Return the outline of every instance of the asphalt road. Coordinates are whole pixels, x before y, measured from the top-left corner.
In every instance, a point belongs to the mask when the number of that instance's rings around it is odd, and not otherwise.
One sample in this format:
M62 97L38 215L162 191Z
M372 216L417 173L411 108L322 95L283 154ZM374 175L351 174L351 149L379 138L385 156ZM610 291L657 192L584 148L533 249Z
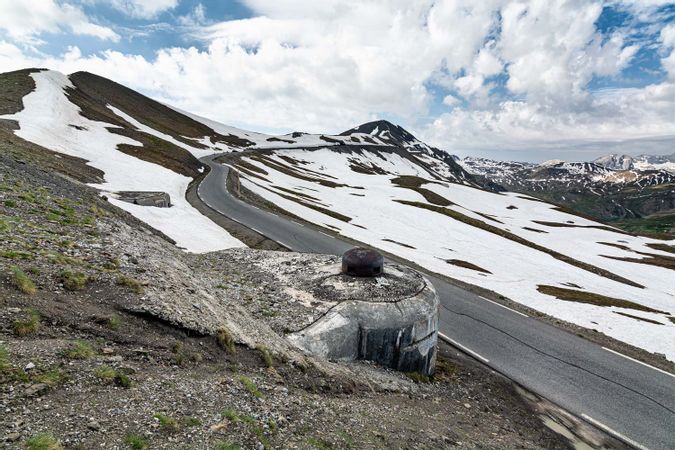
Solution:
M440 332L458 347L518 383L629 444L639 448L670 450L675 449L675 376L630 359L563 330L497 304L426 272L438 292L441 301ZM201 159L211 167L211 171L198 188L199 197L212 208L295 251L331 254L340 254L354 245L313 228L256 207L234 198L226 190L227 167L213 162L213 156Z

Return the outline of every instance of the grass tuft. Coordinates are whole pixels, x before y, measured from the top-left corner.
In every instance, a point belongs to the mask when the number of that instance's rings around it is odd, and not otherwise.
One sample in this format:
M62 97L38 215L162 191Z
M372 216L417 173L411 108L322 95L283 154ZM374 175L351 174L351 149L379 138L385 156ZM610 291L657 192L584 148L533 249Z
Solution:
M202 421L197 418L193 417L185 417L182 421L183 425L187 427L198 427L202 425Z
M421 374L418 372L406 372L403 374L415 382L419 384L428 383L430 383L432 380L429 376Z
M102 365L96 369L95 374L97 377L106 382L114 382L118 385L122 387L129 388L132 384L129 377L123 373L111 367L106 365Z
M260 399L264 399L265 397L254 382L249 378L243 375L239 377L239 380L249 393L256 397Z
M117 371L113 368L109 366L105 365L98 367L95 372L95 375L99 378L112 381L113 380L117 377Z
M124 442L129 445L132 449L137 450L147 450L149 447L147 442L145 438L139 435L135 434L127 434L125 437Z
M229 353L234 354L236 351L234 339L232 335L228 329L224 327L220 327L217 332L217 340L219 345Z
M61 384L67 380L68 376L65 371L59 368L55 368L48 371L44 373L39 374L32 378L34 382L43 383L51 387Z
M22 271L19 267L14 266L11 268L13 277L12 278L15 285L19 290L25 294L30 295L34 294L36 291L36 286L26 273Z
M272 355L268 348L261 344L257 344L259 345L256 345L256 350L258 351L262 358L266 366L266 367L270 368L273 367L274 360Z
M63 284L65 289L71 291L78 291L84 289L84 288L89 280L89 277L81 272L63 271L61 274L61 281Z
M71 359L75 359L82 360L89 359L95 356L95 352L91 345L85 341L77 341L69 347L63 352L65 356Z
M142 283L138 280L127 276L121 275L116 280L116 284L128 287L138 294L143 294L144 290Z
M29 314L29 320L23 320L15 321L13 326L14 328L14 333L18 336L25 336L31 334L35 332L39 329L40 323L40 315L36 309L30 309Z
M122 321L121 317L119 315L115 314L109 318L107 322L107 327L113 331L118 330L121 325Z
M169 416L160 413L156 413L153 417L159 422L160 427L163 431L172 433L178 431L179 427L178 422L173 418Z
M223 418L227 419L232 422L237 422L241 420L241 419L238 413L231 409L226 409L221 413L223 417Z
M0 375L4 375L10 373L13 369L9 359L9 354L4 346L0 345Z
M52 435L48 433L40 433L30 438L25 442L25 446L27 450L61 450L64 448L59 441Z

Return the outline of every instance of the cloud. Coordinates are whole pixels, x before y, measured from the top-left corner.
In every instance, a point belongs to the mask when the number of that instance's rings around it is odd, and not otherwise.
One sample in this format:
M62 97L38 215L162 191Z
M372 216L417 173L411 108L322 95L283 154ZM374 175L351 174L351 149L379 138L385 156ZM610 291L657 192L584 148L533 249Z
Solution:
M138 18L149 19L153 18L165 11L175 8L178 4L178 0L109 0L107 3L119 10L130 16Z
M207 23L206 13L206 9L202 3L198 3L188 15L179 16L177 20L180 25L191 27L196 27Z
M37 45L41 43L39 36L44 33L60 33L67 30L75 34L93 36L99 39L117 41L121 37L111 29L91 22L81 9L69 3L57 2L53 0L37 0L28 2L9 0L0 0L0 29L6 32L8 38L20 43L32 45Z
M212 23L202 4L177 20L201 46L159 49L153 58L110 50L85 56L74 46L65 55L25 57L11 42L0 43L0 63L13 67L18 63L52 67L67 72L86 70L106 76L175 106L227 123L261 130L336 132L383 114L395 117L438 146L452 151L477 152L489 149L527 149L533 157L565 148L590 148L590 144L648 141L652 146L669 145L668 136L675 135L671 118L675 115L675 26L652 22L658 29L647 42L636 42L628 24L603 34L596 26L607 2L596 0L481 0L360 1L352 0L242 0L253 13L251 18ZM642 46L658 49L661 65L671 78L654 85L592 92L589 86L595 78L619 79ZM152 16L175 6L175 1L146 2L115 0L116 6L133 15ZM611 2L612 6L654 21L660 16L654 1ZM428 117L433 104L434 117Z

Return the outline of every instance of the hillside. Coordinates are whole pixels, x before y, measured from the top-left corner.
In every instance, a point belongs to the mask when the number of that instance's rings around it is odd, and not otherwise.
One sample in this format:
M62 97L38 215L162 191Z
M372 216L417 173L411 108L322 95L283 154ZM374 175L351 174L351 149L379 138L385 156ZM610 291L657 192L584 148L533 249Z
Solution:
M543 414L564 422L587 441L598 445L606 439L583 424L569 420L535 396L523 397L511 382L445 345L440 345L435 376L426 379L380 369L364 362L334 363L310 358L289 344L280 328L279 306L291 298L270 263L285 267L334 263L334 257L236 248L205 252L222 246L241 247L241 243L192 208L184 196L191 168L202 173L193 156L225 145L219 136L186 121L160 131L145 124L153 120L158 129L182 118L159 108L146 118L144 106L127 113L134 101L153 102L128 92L113 106L97 96L103 91L54 72L22 71L0 75L0 110L5 116L0 119L0 368L0 437L7 448L203 448L439 448L459 446L470 448L566 448L566 441L543 426ZM121 190L147 191L156 189L171 193L171 208L129 204L113 197ZM203 149L171 130L206 132ZM180 250L170 235L178 237L192 252ZM189 218L189 233L176 227ZM101 83L113 90L118 85Z

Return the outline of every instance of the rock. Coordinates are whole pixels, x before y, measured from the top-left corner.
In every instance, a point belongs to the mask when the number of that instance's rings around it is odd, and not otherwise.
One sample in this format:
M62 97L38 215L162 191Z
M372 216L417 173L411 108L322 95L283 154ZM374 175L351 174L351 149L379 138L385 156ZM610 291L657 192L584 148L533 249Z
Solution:
M44 392L49 389L49 385L42 383L38 383L30 386L26 389L25 394L27 396L32 396L40 394Z
M93 431L96 431L100 430L101 426L97 421L92 419L87 424L87 428Z
M10 433L6 435L5 440L9 442L14 442L20 439L21 435L20 433L16 432L12 433Z
M32 362L30 362L25 366L24 371L28 371L31 370L35 368L35 364Z
M472 407L471 406L469 403L464 403L464 407L468 409Z

